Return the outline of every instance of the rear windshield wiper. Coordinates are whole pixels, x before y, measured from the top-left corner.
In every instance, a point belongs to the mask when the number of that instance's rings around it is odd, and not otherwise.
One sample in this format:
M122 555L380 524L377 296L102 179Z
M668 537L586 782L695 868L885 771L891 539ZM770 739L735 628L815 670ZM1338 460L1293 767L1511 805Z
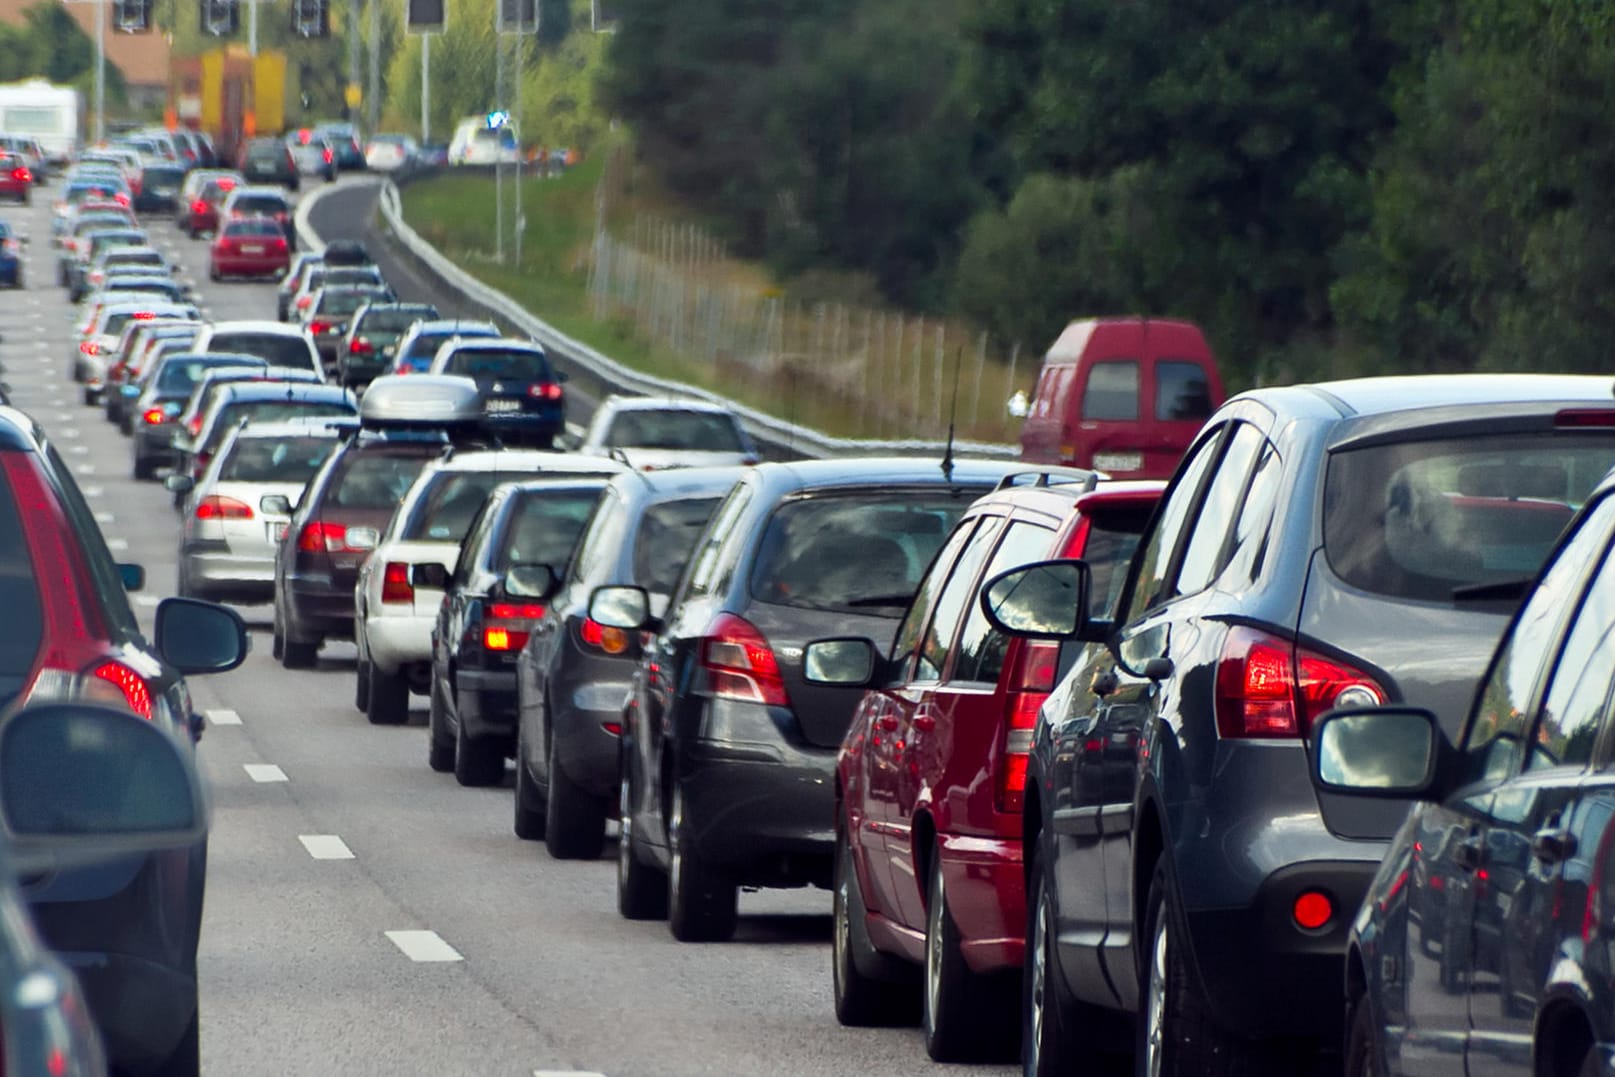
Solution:
M1520 578L1472 584L1454 588L1451 594L1454 602L1516 601L1523 599L1535 581L1533 577Z
M886 595L870 596L848 600L841 604L850 608L867 607L889 607L902 606L906 607L912 598L912 594L901 594L897 595Z

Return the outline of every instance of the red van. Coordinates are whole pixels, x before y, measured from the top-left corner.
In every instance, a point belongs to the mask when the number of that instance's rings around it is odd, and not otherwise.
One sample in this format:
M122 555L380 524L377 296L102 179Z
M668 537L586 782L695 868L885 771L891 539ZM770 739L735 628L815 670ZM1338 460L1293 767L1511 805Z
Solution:
M1175 320L1115 317L1072 321L1047 353L1021 434L1021 458L1026 461L1097 469L1117 478L1170 479L1181 456L1205 420L1226 398L1214 357L1201 330L1192 323Z

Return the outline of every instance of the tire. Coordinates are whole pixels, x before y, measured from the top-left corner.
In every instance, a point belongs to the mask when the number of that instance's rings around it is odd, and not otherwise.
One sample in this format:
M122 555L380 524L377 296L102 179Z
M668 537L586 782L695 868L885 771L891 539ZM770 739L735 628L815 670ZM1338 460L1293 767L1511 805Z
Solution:
M429 687L428 754L428 765L434 772L447 773L455 769L456 748L454 739L443 730L446 723L436 685Z
M373 662L365 662L367 684L366 715L371 725L399 725L407 722L409 715L409 689L408 682L403 673L388 675L381 672Z
M632 817L633 794L626 764L620 767L619 809L620 827L618 846L616 879L618 910L622 918L630 920L659 920L668 918L669 888L667 875L641 858L634 836Z
M911 966L875 949L868 937L866 911L845 825L838 828L832 888L833 896L832 983L835 1013L840 1024L849 1027L880 1027L913 1025L918 1018L921 1001Z
M725 941L732 937L737 925L737 885L720 872L702 861L694 851L688 848L684 832L684 796L681 783L674 787L672 813L668 823L671 849L671 865L669 888L669 926L674 937L682 942Z
M1378 1054L1372 1008L1366 992L1352 1002L1348 1025L1343 1073L1343 1077L1383 1077L1383 1072L1378 1063Z
M546 825L546 800L540 794L530 774L527 759L525 723L518 722L518 745L515 764L515 788L513 800L513 829L516 836L524 840L544 840Z
M1023 968L1022 1006L1022 1065L1024 1077L1053 1077L1080 1070L1082 1058L1095 1050L1094 1027L1116 1023L1103 1010L1072 997L1060 969L1055 930L1055 902L1042 849L1034 848L1027 895L1028 909L1027 950Z
M193 1013L186 1030L174 1050L158 1069L154 1071L156 1077L200 1077L199 1026L199 1009L193 1007Z
M466 787L484 787L498 784L503 779L505 758L501 745L490 740L470 738L466 732L465 724L462 720L457 726L455 744L454 775L460 785Z
M356 664L355 691L355 708L362 713L368 713L369 685L369 663L361 658Z
M982 1061L1014 1053L1018 993L1007 978L984 976L968 968L960 948L962 939L950 911L939 850L933 850L927 902L927 925L921 1024L928 1055L937 1062Z
M607 811L606 804L573 781L556 759L553 742L549 754L547 792L545 841L548 852L554 859L597 860L603 852Z
M282 647L281 662L285 669L307 669L315 666L317 657L318 643L299 641L284 637Z
M272 658L278 662L282 660L284 656L284 637L278 626L273 630L272 637Z
M1182 919L1171 906L1166 865L1158 861L1147 895L1145 944L1140 967L1142 985L1141 1012L1136 1023L1135 1064L1138 1077L1236 1077L1252 1072L1252 1054L1250 1046L1217 1026L1179 944L1173 940L1183 937Z
M83 403L87 406L94 407L98 402L98 394L96 390L87 386L82 393Z

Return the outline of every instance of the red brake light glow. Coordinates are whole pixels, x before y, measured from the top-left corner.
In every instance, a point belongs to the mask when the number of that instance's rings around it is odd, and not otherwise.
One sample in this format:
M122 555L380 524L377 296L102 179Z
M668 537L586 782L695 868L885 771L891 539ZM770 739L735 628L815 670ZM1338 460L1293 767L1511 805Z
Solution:
M1555 426L1561 428L1604 428L1615 427L1615 409L1603 408L1572 408L1559 410L1555 416Z
M91 678L100 680L116 688L122 702L138 715L149 720L153 714L153 702L150 690L142 676L127 666L115 661L106 661L91 671ZM95 696L94 685L87 684L85 688L85 696Z
M147 410L142 414L142 418L145 423L149 425L158 425L164 422L166 418L164 410L160 408L152 408Z
M219 519L252 519L254 515L250 506L236 499L219 495L210 495L201 499L196 508L194 515L198 520Z
M1006 681L1004 738L996 773L995 802L998 811L1017 814L1023 808L1028 759L1039 710L1054 686L1058 660L1058 644L1047 641L1022 641Z
M583 642L612 655L621 654L627 649L629 641L628 634L621 629L606 627L591 618L585 618L580 627L580 634Z
M1332 900L1324 893L1314 890L1308 890L1297 896L1293 904L1292 913L1295 923L1304 930L1315 931L1324 927L1333 919L1334 909Z
M776 658L765 636L749 622L734 614L720 612L708 626L701 648L701 662L708 672L713 697L788 707L789 702Z
M339 552L346 549L346 528L345 524L320 521L313 521L304 525L299 534L297 545L299 550L309 552Z
M561 400L564 394L562 387L558 383L545 382L530 384L526 394L536 399L555 401Z
M1377 705L1387 701L1387 692L1368 675L1340 662L1306 650L1276 636L1245 626L1234 626L1225 641L1216 676L1216 715L1220 735L1233 738L1290 738L1307 736L1312 720L1331 708L1342 705Z
M389 562L384 565L381 598L382 603L412 603L414 599L414 589L410 581L408 564L401 562Z

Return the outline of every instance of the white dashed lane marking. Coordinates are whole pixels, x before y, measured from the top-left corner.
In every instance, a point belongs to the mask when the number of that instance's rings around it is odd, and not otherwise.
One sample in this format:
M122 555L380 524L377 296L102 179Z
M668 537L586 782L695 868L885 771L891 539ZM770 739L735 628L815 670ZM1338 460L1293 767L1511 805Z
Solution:
M74 469L78 474L85 475L91 475L96 474L96 468L90 464L80 464Z
M549 1070L535 1070L532 1077L606 1077L603 1074L593 1071Z
M255 782L261 783L284 782L289 780L287 776L278 765L270 764L243 764L243 768L249 777Z
M462 955L431 930L385 931L386 937L414 962L456 962L464 960Z
M116 517L113 513L105 511L94 512L94 518L98 524L109 524L115 522Z
M90 498L102 496L104 492L103 487L96 485L86 485L81 487L81 492L85 497Z
M160 604L162 600L159 596L147 595L137 595L133 597L136 604L143 607L154 607Z
M117 552L127 551L129 547L129 541L119 538L108 538L106 543L109 550Z
M204 711L204 716L210 725L215 725L219 726L230 725L238 726L242 725L242 720L238 712L232 709L209 709Z
M300 835L299 840L307 850L312 858L319 860L338 860L355 859L354 854L338 835Z

